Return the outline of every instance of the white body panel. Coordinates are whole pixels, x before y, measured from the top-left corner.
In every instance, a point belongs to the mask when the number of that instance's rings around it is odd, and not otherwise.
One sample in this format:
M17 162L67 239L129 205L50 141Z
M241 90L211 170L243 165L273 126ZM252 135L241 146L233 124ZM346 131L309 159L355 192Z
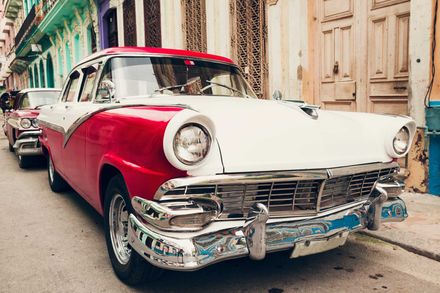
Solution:
M275 101L225 97L187 96L169 96L162 95L151 98L137 98L120 100L121 105L137 104L154 105L184 105L190 108L174 116L167 129L167 133L175 133L183 123L172 123L175 119L180 120L179 115L188 115L188 111L193 111L199 116L205 116L213 125L216 143L212 147L220 149L212 151L210 157L202 164L196 168L190 168L189 175L203 175L223 172L230 173L330 168L378 162L388 162L399 156L393 155L392 140L401 127L407 124L412 138L415 131L415 123L408 117L317 110L319 115L317 119L313 119L294 103ZM110 105L108 104L77 103L70 109L61 109L66 115L52 115L51 111L64 105L58 104L52 109L44 107L38 119L62 126L66 133L78 118L91 112ZM172 148L165 148L166 156L171 157ZM173 140L168 139L169 144Z

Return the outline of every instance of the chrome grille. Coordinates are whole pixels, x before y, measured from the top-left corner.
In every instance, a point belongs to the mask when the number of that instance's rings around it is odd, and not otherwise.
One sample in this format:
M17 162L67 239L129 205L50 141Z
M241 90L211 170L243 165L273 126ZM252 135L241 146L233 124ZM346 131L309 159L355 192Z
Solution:
M187 197L212 196L216 196L222 200L224 209L223 216L228 217L242 217L246 215L250 208L255 203L261 203L267 206L271 215L284 215L288 214L299 215L313 213L349 203L367 199L370 195L376 181L381 177L395 172L398 168L387 168L384 169L330 178L325 180L321 179L291 180L272 182L266 182L247 184L226 184L192 185L179 187L165 193L165 195L182 195Z

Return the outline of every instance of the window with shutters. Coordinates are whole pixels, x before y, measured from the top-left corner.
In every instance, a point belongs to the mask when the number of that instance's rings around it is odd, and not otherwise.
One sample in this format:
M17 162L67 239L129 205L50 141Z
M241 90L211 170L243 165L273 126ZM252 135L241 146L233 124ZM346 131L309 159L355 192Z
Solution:
M247 80L259 97L266 97L267 87L266 41L267 37L266 20L266 13L265 0L230 0L232 25L231 42L233 50L233 57L235 61L240 67L244 73Z
M151 47L161 47L161 17L160 4L160 0L144 0L144 16L145 38L145 42L146 46Z
M125 0L123 3L123 13L124 35L124 42L125 46L136 46L137 44L136 29L136 21L135 4L135 0Z
M182 0L183 15L184 21L183 19L185 42L185 46L187 50L203 52L207 52L206 29L206 17L205 0Z

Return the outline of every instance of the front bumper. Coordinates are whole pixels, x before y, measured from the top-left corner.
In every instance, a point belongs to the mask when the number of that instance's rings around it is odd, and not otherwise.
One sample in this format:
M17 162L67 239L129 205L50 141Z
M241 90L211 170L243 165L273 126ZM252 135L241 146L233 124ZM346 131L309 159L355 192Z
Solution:
M40 137L42 131L39 130L35 131L26 131L21 133L17 139L13 147L17 155L22 156L34 156L43 155L43 153L39 140L39 135Z
M128 235L130 244L134 250L155 266L172 270L188 271L195 270L220 261L247 256L253 259L261 259L265 257L266 252L271 252L292 249L291 257L297 257L329 250L344 244L349 232L367 228L375 230L383 222L396 222L403 221L407 216L405 203L399 198L394 196L388 199L386 191L382 190L381 194L377 197L364 203L339 207L312 217L269 218L264 206L260 204L255 206L253 210L249 212L248 218L243 220L229 220L213 222L199 231L193 232L181 232L165 231L139 220L134 214L130 214Z

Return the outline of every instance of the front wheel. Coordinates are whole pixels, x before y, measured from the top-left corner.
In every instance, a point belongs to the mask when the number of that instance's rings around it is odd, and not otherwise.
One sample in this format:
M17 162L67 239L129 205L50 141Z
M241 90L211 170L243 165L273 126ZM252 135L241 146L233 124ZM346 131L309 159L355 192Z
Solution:
M18 155L17 155L19 167L22 169L25 169L29 167L30 165L31 158L26 156Z
M68 184L66 182L59 174L55 169L53 162L49 153L48 158L48 164L47 162L48 170L48 179L51 190L58 193L58 192L62 192L66 190L68 188Z
M160 277L163 270L152 265L147 262L135 251L131 247L128 241L128 219L133 210L130 203L127 189L122 176L119 175L112 178L109 183L106 190L104 204L105 228L106 244L113 269L120 280L129 285L136 285L148 280L154 280Z

